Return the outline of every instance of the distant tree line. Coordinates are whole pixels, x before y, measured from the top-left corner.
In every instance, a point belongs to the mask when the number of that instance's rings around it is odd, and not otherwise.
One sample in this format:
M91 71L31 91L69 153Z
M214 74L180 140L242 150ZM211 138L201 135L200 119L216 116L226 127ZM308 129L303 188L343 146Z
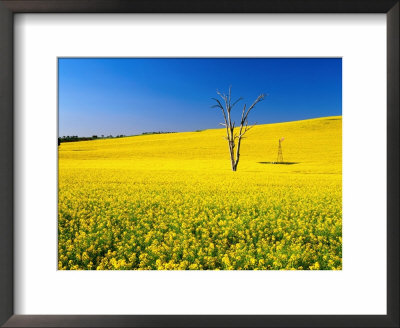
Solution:
M171 133L175 133L177 132L162 131L155 131L151 132L143 132L142 135L146 135L157 134L166 134Z
M99 135L94 135L91 137L68 136L59 137L58 140L58 145L65 142L70 142L83 141L101 139L115 138L119 138L126 137L126 135L121 134L115 136L111 135L105 136L106 135L97 136ZM177 132L161 131L153 131L151 132L144 132L140 135L164 134L172 133L176 133ZM134 136L138 136L136 135L131 135Z
M100 137L96 135L94 135L91 137L87 137L71 136L67 136L59 137L58 139L58 143L60 146L60 143L65 142L70 142L83 141L99 139L112 138L120 138L125 137L127 136L120 134L122 135L117 135L115 136L111 135L107 136L101 135Z

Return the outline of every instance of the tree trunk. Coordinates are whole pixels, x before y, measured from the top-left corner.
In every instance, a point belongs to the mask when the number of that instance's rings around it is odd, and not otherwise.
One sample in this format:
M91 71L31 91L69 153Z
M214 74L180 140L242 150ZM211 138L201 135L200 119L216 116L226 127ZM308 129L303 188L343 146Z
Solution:
M234 148L234 143L230 141L229 144L230 157L232 170L235 171L236 171L235 163Z
M228 95L222 94L217 91L217 94L221 96L225 103L225 108L217 98L213 98L217 104L211 107L219 108L223 112L224 122L219 124L226 127L226 140L228 141L228 145L230 154L231 165L232 171L236 171L237 169L240 156L240 150L241 140L243 136L251 127L248 127L248 123L247 119L250 112L258 102L264 99L264 94L259 95L258 97L246 111L246 103L243 108L241 117L239 133L237 134L234 133L235 127L235 122L231 120L231 111L233 107L236 103L242 99L241 97L232 104L231 103L231 88L230 86ZM238 139L236 151L236 157L235 154L235 140Z

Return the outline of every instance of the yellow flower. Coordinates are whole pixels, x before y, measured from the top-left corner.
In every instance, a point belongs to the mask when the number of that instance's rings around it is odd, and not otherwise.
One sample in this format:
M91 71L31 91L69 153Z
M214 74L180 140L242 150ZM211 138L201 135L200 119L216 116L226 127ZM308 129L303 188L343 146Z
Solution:
M194 132L137 136L124 138L64 143L59 147L58 270L233 270L250 269L273 270L284 269L309 270L342 270L341 116L279 124L254 126L242 148L243 153L237 172L232 172L227 162L226 145L222 139L223 131L219 129ZM273 162L276 155L276 139L285 135L284 154L286 161L298 163L293 165L266 165L261 162Z

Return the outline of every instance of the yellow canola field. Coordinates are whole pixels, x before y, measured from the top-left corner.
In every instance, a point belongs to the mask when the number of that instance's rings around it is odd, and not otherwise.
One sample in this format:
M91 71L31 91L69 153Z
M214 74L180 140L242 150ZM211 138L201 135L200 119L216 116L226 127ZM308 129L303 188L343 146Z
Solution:
M342 268L342 117L338 116L284 123L259 125L249 131L242 143L241 156L237 172L231 172L227 143L222 128L197 132L146 135L123 138L64 143L59 146L59 171L58 264L60 270L154 270L253 270L293 270L337 270ZM278 140L283 137L282 147L284 161L295 163L290 165L270 164L277 160Z

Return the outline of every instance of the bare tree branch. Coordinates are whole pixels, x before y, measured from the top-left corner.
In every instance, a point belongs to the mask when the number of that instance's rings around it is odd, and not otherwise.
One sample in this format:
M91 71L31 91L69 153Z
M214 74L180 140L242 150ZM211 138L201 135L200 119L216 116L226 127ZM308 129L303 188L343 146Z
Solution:
M212 98L218 103L211 107L216 108L220 108L222 112L224 117L225 123L219 123L220 125L225 126L226 130L226 137L224 137L228 142L228 146L229 150L232 170L236 172L239 161L240 155L240 150L241 142L247 132L258 123L251 125L253 126L248 126L248 116L251 110L255 107L257 103L261 101L265 98L265 94L260 94L257 98L249 108L247 108L246 103L243 107L241 115L240 125L238 133L235 133L236 124L234 120L232 124L232 118L231 113L232 109L242 98L237 99L232 105L231 101L231 85L229 88L228 95L221 93L217 90L217 94L223 99L225 103L225 108L218 99ZM236 149L236 155L235 152L235 147Z
M249 108L246 113L244 117L244 120L247 120L247 118L250 112L255 106L258 102L262 101L265 97L265 96L266 95L262 94L260 95L259 95L257 99L254 102Z
M247 126L247 121L246 124L244 132L238 136L242 137L246 134L245 133L251 129L256 125L257 125L257 122L255 123L251 126Z
M244 99L241 97L237 99L231 106L232 109L239 101L240 101Z
M221 94L217 89L217 94L224 100L227 111L228 110L228 106L227 97L225 94Z

